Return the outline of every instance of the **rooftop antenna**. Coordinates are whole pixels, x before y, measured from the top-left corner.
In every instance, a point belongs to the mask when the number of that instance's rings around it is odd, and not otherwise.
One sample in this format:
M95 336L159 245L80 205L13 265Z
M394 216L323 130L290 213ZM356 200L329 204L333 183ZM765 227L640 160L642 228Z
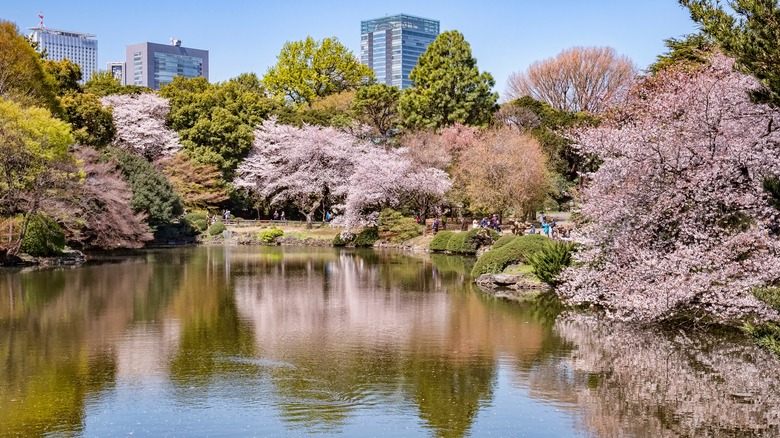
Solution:
M42 12L39 12L38 16L40 20L39 26L41 27L45 27L44 24L44 20L43 22L44 16Z

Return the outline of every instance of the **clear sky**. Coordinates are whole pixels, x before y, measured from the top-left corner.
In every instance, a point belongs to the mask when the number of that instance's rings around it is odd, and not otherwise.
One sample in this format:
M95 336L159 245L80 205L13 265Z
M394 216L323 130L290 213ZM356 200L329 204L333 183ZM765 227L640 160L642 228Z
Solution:
M360 21L402 13L440 20L442 30L459 30L470 44L480 70L490 72L496 80L495 90L503 94L508 76L513 72L524 70L534 61L551 57L571 46L612 46L621 54L629 56L641 69L647 67L657 55L666 51L662 40L697 31L687 11L674 0L473 0L427 1L417 0L369 1L260 0L252 1L224 0L156 1L144 0L122 1L100 0L0 0L0 18L14 22L27 34L26 28L38 25L38 13L43 12L45 25L50 28L96 34L99 42L99 65L104 68L107 61L124 60L126 45L142 42L168 43L171 37L183 40L183 46L209 50L211 82L223 81L245 72L255 72L261 77L274 62L284 42L304 39L308 34L317 39L335 36L358 56L360 39Z

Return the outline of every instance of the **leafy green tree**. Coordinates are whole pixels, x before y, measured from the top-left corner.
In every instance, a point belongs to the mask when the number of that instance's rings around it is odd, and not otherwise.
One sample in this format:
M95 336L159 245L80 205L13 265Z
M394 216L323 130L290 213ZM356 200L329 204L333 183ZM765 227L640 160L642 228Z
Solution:
M105 109L96 95L84 93L69 93L60 99L61 105L63 109L64 119L72 125L74 140L79 144L97 147L107 146L113 139L116 133L116 129L110 107Z
M61 254L65 244L65 235L62 229L54 219L41 213L31 215L27 230L21 244L21 251L29 255L36 257L40 257L55 256Z
M647 68L654 76L662 70L674 65L678 65L682 64L691 66L702 65L706 65L707 61L715 46L711 38L706 35L699 33L687 35L682 39L672 38L665 40L665 44L669 50L665 53L658 56L655 62Z
M495 83L492 75L486 72L480 73L476 64L476 59L472 57L470 45L465 40L462 34L456 31L448 31L439 35L419 59L417 65L409 75L414 87L404 90L399 102L399 111L405 125L414 128L437 128L458 123L475 126L487 125L491 121L493 113L497 110L498 93L490 92Z
M584 113L574 113L553 108L549 104L533 99L529 95L502 105L496 116L500 123L528 132L538 140L549 161L550 169L559 174L564 176L567 181L574 182L579 176L581 172L592 170L592 160L579 154L572 146L572 141L559 134L563 130L578 126L593 125L598 122L594 117Z
M133 192L131 203L134 212L147 214L147 222L152 229L165 225L170 224L172 220L183 213L183 203L181 198L174 190L172 186L165 176L154 168L152 164L142 157L118 150L113 150L112 154L117 160L123 175L129 184Z
M148 88L135 85L128 85L122 86L119 80L112 75L110 71L100 71L93 73L88 81L83 85L83 91L101 97L116 94L135 94L147 92L153 91Z
M385 84L372 84L358 90L351 105L351 109L358 119L365 123L373 128L381 139L386 142L399 122L398 113L398 103L401 94L400 90L396 87Z
M63 96L68 93L81 92L81 86L79 82L82 78L82 72L79 65L66 58L57 61L44 59L41 61L44 71L52 77L54 90L53 90L57 96Z
M170 126L179 133L182 146L196 162L216 165L223 173L226 179L231 179L232 172L251 147L254 129L275 110L276 104L265 96L260 82L254 74L247 74L223 83L211 84L204 78L190 78L176 77L173 82L162 87L160 94L169 100L171 109L167 119Z
M16 25L10 22L0 20L0 98L13 100L23 105L36 105L49 109L55 114L59 114L60 110L54 91L54 79L44 69L40 60L40 56L30 44L26 38L19 33Z
M780 63L780 46L778 38L780 34L780 6L776 0L733 0L727 2L734 15L729 14L718 1L706 0L679 0L681 4L690 10L692 19L700 25L704 34L711 36L718 45L727 55L736 59L739 69L755 77L767 88L755 92L753 96L756 101L780 106L780 71L777 67Z
M3 239L0 243L0 261L16 255L25 233L30 217L39 211L49 199L64 195L61 190L71 180L79 176L78 172L72 172L76 162L67 149L73 142L69 126L64 122L53 118L48 110L36 107L24 108L13 102L0 98L0 217L9 218L22 215L21 225L19 230L8 229L9 239ZM13 227L13 221L9 221L9 226Z
M269 69L263 79L264 86L275 98L291 102L296 105L311 104L318 98L356 88L367 83L373 76L373 72L366 66L360 63L351 51L334 37L326 38L318 42L309 36L304 41L286 42L277 58L277 63Z

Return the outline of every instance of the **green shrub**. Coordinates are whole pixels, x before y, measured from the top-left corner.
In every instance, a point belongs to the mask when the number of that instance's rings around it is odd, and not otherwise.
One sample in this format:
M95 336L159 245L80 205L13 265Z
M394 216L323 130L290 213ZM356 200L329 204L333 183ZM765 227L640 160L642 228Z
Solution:
M480 247L490 245L500 238L500 234L493 230L482 228L476 228L478 229L473 229L466 232L466 237L459 252L465 254L475 254ZM486 231L488 235L484 235Z
M757 345L766 349L780 357L780 324L771 322L754 325L750 323L746 323L743 327L743 330L748 334L753 337Z
M221 222L214 222L209 229L209 233L211 236L215 236L220 234L224 231L226 230L226 226Z
M402 243L413 238L421 235L424 229L424 227L416 222L413 218L405 217L399 212L389 209L385 209L380 214L378 220L378 234L381 239L393 243Z
M492 249L497 249L502 247L503 246L520 237L521 236L515 235L510 234L508 235L501 236L498 240L496 240L492 247Z
M429 246L430 251L443 251L447 250L447 245L450 239L454 233L453 231L439 231L434 237Z
M354 234L348 234L346 238L342 237L341 233L340 233L333 237L334 238L332 243L334 247L342 247L346 246L356 239Z
M485 273L501 273L509 264L527 262L532 255L540 251L548 244L552 242L549 238L539 235L524 235L517 238L499 248L490 250L483 254L476 262L472 271L472 276L475 277Z
M376 227L366 227L361 232L356 235L353 242L356 247L369 247L373 246L375 242L379 239L378 228Z
M460 253L465 241L467 236L467 232L457 232L452 235L447 243L446 250L455 253Z
M274 242L278 237L284 236L284 231L278 228L272 227L271 229L265 230L258 233L258 237L261 242L269 244Z
M188 214L184 217L184 221L188 223L192 228L201 233L205 232L208 228L208 218L206 213L200 212L194 212Z
M756 298L765 303L776 310L780 311L780 288L772 287L765 287L761 288L755 288L751 290L751 291Z
M65 236L63 231L59 225L54 219L42 214L35 214L30 217L24 238L22 240L20 250L30 256L39 257L55 256L60 254L64 248L65 244Z
M535 275L541 280L546 283L555 286L560 282L555 279L564 268L568 267L571 263L571 255L574 245L567 242L562 242L552 241L545 246L542 250L535 253L528 257L528 263L533 267Z

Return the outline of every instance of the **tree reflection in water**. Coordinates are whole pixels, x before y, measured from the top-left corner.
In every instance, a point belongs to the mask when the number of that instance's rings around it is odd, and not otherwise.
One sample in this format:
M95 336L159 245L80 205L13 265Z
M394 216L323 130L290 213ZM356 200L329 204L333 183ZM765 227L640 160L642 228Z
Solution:
M576 347L561 369L570 385L564 391L575 396L577 404L585 407L582 418L583 426L598 436L676 437L681 436L780 436L780 370L777 359L742 337L711 333L655 330L646 330L626 325L607 324L588 316L568 314L556 323L556 331Z
M539 415L548 424L561 421L561 434L607 436L780 436L779 362L743 337L729 339L715 334L652 331L609 325L581 316L560 317L557 303L541 299L517 304L475 291L468 277L474 259L437 255L405 255L397 252L296 248L250 248L208 247L142 253L110 263L74 269L0 273L0 435L36 435L47 433L102 435L131 431L138 421L156 422L158 429L204 436L212 433L248 434L229 416L234 413L253 427L251 434L317 433L366 435L392 433L364 423L410 427L411 433L451 437L487 434L506 435L524 425L534 432L525 415ZM172 426L182 416L192 422ZM147 409L157 409L155 418L148 418Z

